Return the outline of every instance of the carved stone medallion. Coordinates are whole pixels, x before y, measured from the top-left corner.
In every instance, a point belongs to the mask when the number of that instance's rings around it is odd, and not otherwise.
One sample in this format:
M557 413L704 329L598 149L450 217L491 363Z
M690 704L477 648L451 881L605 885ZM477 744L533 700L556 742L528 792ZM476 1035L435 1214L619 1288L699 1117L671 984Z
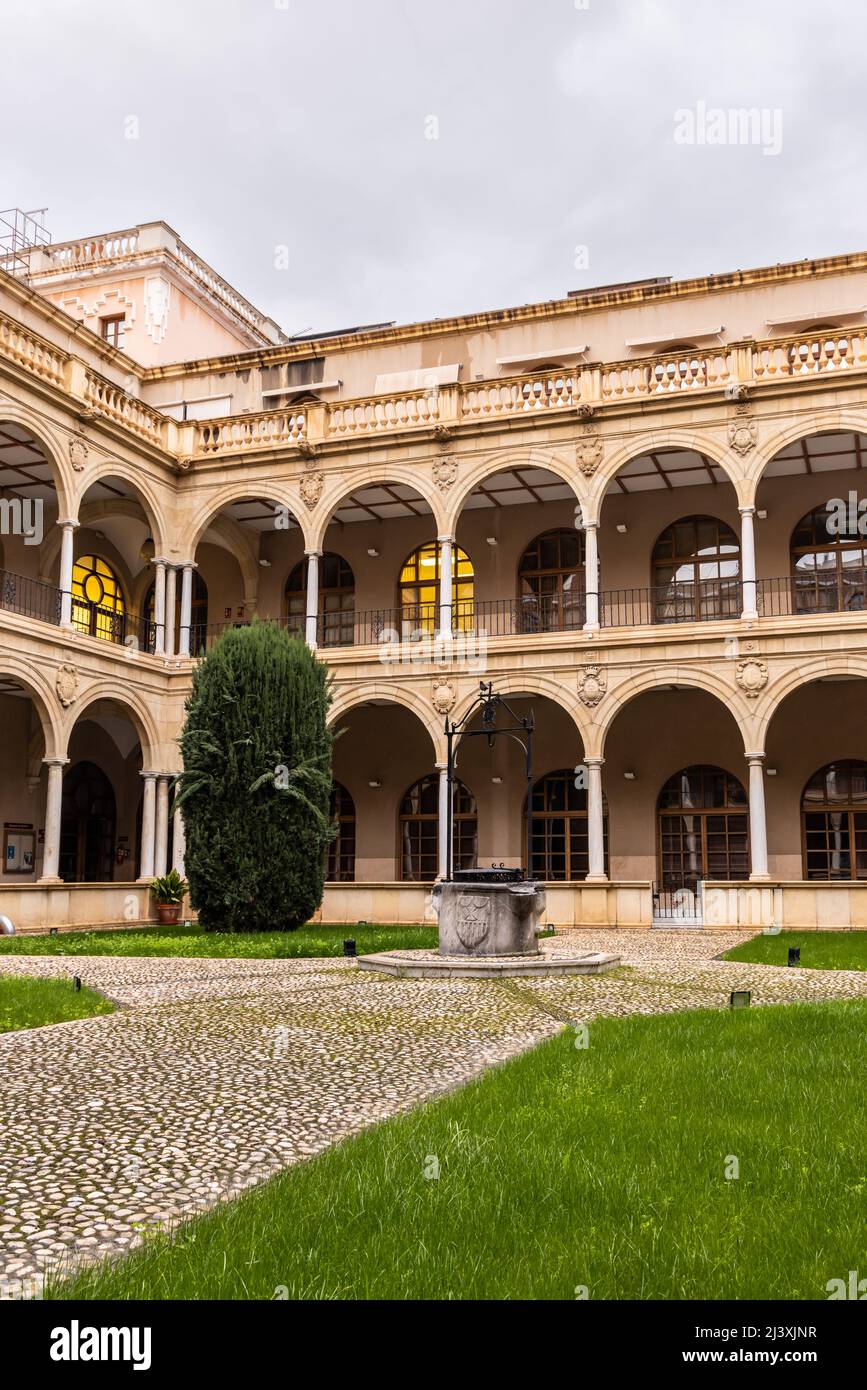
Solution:
M58 668L55 681L56 692L61 703L66 709L75 701L79 680L76 668L68 664L64 664Z
M596 424L590 420L581 427L578 439L576 443L576 463L581 472L588 477L592 476L601 461L603 453L603 441Z
M729 445L739 456L744 457L756 447L758 439L758 429L756 421L751 415L751 408L748 400L735 404L736 417L729 425Z
M459 901L455 931L462 945L469 951L476 949L486 938L490 932L492 900L488 897L466 895Z
M446 679L440 679L433 682L432 695L432 701L434 708L439 714L446 715L453 709L456 702L457 694L454 683Z
M75 471L83 471L87 461L88 453L88 446L84 438L80 435L73 435L68 442L68 448L71 465Z
M586 707L593 708L602 700L607 690L608 681L606 671L598 665L587 664L578 675L577 688L579 698Z
M434 482L441 492L447 492L454 484L458 475L458 462L453 456L446 456L434 463L432 471Z
M302 499L310 511L314 510L322 496L324 485L324 475L319 472L310 472L303 476L300 483L300 492Z
M737 683L749 699L757 698L768 682L769 677L767 665L759 659L753 658L748 660L741 661L736 668L736 675Z

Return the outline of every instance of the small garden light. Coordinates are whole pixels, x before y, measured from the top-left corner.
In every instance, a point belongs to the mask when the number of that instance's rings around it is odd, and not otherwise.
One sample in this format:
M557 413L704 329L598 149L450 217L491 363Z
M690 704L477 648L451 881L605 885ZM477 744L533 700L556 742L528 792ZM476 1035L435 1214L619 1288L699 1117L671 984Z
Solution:
M82 987L82 983L81 979L77 974L73 978L73 986L75 992L80 992Z
M356 943L355 939L346 939L343 944L344 957L355 958L357 954L356 947Z
M49 930L49 935L54 936L58 935L58 927L50 927Z
M791 967L800 965L801 952L799 947L790 947L788 950L788 966Z
M751 991L747 990L741 990L739 991L733 991L730 996L730 1009L736 1009L749 1008L751 1004Z

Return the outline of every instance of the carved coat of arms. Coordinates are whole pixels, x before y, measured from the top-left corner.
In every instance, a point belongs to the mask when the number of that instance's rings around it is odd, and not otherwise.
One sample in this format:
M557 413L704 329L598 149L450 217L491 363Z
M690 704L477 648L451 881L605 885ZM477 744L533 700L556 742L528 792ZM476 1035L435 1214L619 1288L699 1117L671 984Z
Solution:
M466 895L461 897L457 911L456 933L463 946L468 950L474 950L487 938L490 929L491 899L487 897Z

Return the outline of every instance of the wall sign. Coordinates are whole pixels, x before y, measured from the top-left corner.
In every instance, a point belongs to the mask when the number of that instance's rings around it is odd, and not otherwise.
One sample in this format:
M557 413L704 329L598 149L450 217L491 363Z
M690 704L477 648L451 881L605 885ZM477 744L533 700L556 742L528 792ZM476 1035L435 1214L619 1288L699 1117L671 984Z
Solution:
M36 838L33 824L6 822L4 826L4 856L3 873L13 875L28 875L33 873L35 865L35 848Z

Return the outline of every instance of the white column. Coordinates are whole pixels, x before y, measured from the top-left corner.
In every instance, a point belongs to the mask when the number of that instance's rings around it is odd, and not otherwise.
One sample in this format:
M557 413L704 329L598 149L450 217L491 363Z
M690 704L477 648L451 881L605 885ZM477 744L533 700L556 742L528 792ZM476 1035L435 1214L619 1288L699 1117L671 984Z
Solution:
M191 619L192 609L193 564L189 563L183 566L182 575L180 626L178 651L180 655L189 656L190 652Z
M319 590L319 562L322 552L312 551L307 553L307 580L305 634L307 646L315 652L318 645Z
M585 620L584 631L595 632L600 627L598 542L597 532L598 522L586 523L584 528L585 546Z
M747 758L749 766L749 806L751 861L752 868L750 876L751 881L769 881L764 778L764 753L748 753Z
M157 773L153 771L142 771L141 775L144 781L141 841L141 858L140 881L144 882L152 880L154 876L155 850L155 830L156 784Z
M68 762L68 758L52 757L43 760L48 769L48 776L45 821L45 829L41 883L59 883L59 860L63 771Z
M739 507L741 518L741 567L743 602L742 618L754 621L758 617L757 608L757 592L754 525L755 507Z
M186 847L185 830L181 808L176 808L173 813L173 867L181 877L185 878L185 855Z
M441 636L451 636L454 627L453 618L453 570L454 538L450 536L440 536L438 540L440 548L440 593L438 623L438 629Z
M65 519L57 523L62 529L59 584L61 596L60 625L64 627L72 627L72 584L74 560L74 533L79 524L75 519Z
M163 560L154 560L155 578L154 624L155 628L155 654L162 655L165 651L166 577L166 566Z
M176 588L177 572L174 566L168 565L166 572L165 619L165 655L172 657L175 653L176 598Z
M588 838L589 860L587 882L607 882L604 853L604 820L602 778L603 757L585 758L584 762L588 769Z
M155 876L163 876L167 871L169 797L169 777L161 773L157 779L155 828L154 871Z
M448 844L450 825L447 764L437 763L436 765L439 775L438 828L438 875L440 879L444 879L447 873L448 853Z

